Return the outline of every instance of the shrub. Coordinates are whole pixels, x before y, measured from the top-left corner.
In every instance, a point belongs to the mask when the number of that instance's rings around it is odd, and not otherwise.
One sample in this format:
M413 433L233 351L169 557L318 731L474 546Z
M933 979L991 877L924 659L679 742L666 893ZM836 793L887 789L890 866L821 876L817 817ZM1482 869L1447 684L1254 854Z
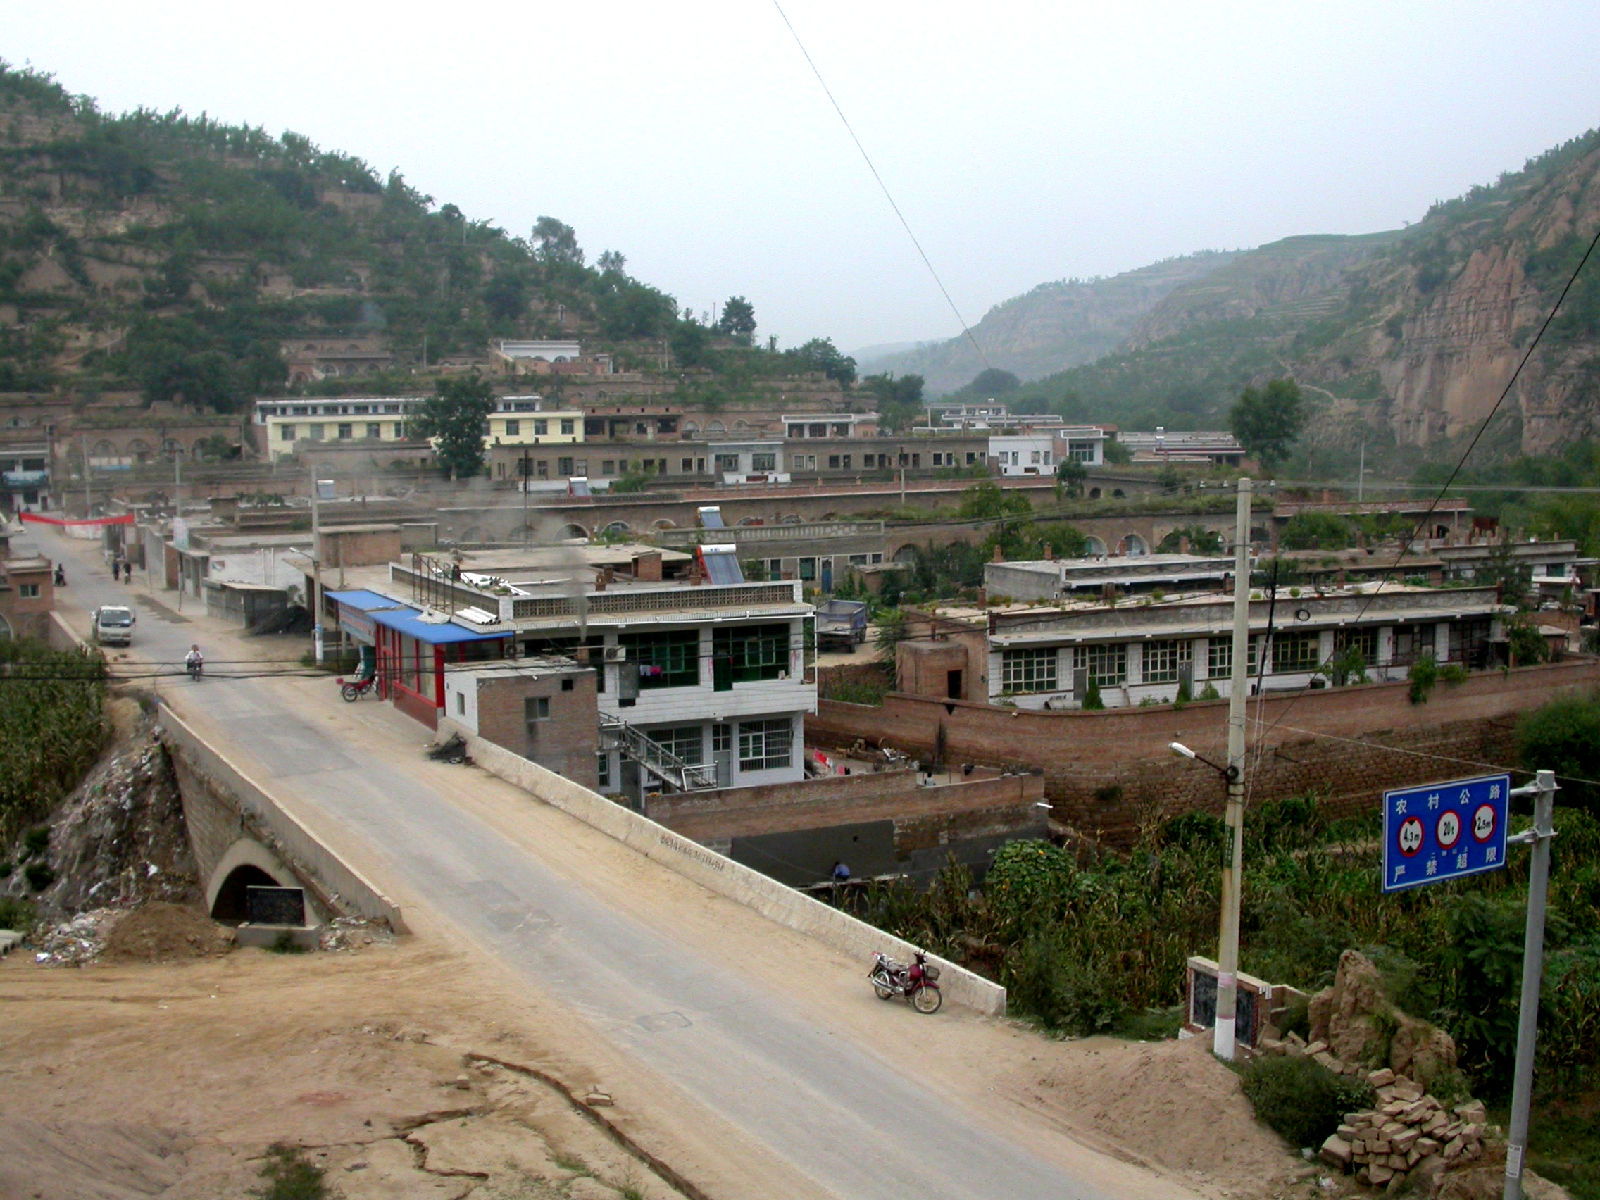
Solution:
M1103 710L1105 706L1097 683L1091 678L1088 682L1082 706L1084 710Z
M267 1185L253 1194L261 1200L321 1200L328 1195L322 1168L309 1161L302 1150L279 1143L269 1148L267 1159L259 1172Z
M1261 1054L1244 1067L1243 1089L1258 1118L1296 1147L1317 1146L1335 1132L1345 1113L1369 1107L1374 1096L1369 1084L1339 1076L1310 1059Z
M1099 970L1052 932L1033 935L1008 955L1005 972L1008 1000L1050 1029L1082 1037L1106 1031L1121 1019L1126 1008L1117 995L1118 985L1111 972Z
M28 864L24 869L24 875L30 887L36 892L42 891L54 881L55 873L53 869L48 863L40 861Z
M12 897L0 896L0 929L7 929L15 931L25 931L31 928L36 918L33 906L26 901Z
M30 828L27 832L24 839L25 853L23 858L30 858L43 853L47 850L52 832L47 824Z
M1432 654L1422 654L1411 666L1408 673L1410 683L1408 695L1411 703L1415 705L1425 703L1438 677L1438 665Z

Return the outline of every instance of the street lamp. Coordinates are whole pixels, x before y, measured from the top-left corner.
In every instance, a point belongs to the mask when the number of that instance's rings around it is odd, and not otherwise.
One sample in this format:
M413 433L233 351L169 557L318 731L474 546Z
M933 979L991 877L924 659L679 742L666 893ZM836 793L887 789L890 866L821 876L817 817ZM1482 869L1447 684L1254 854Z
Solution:
M1223 866L1218 961L1217 997L1213 1047L1215 1056L1231 1062L1236 1056L1237 985L1240 905L1242 885L1242 837L1249 603L1249 533L1251 481L1242 477L1238 483L1235 546L1235 578L1227 753L1226 766L1205 758L1180 742L1169 743L1169 749L1178 756L1206 763L1223 776L1227 790L1224 825L1228 836Z

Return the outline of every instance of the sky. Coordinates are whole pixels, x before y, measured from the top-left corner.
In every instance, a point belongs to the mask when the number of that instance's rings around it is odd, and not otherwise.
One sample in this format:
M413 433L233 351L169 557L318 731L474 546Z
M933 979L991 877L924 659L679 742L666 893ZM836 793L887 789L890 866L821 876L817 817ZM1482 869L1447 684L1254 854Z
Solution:
M571 224L591 262L605 249L624 253L629 273L704 315L735 294L753 303L760 336L790 346L827 336L841 349L951 337L995 305L1051 280L1107 276L1199 250L1248 248L1300 233L1364 233L1396 227L1600 123L1600 3L1403 0L1194 4L917 0L708 0L444 5L354 0L247 7L173 0L148 4L0 0L0 59L46 72L108 113L148 106L298 134L403 176L417 190L522 237L542 214Z

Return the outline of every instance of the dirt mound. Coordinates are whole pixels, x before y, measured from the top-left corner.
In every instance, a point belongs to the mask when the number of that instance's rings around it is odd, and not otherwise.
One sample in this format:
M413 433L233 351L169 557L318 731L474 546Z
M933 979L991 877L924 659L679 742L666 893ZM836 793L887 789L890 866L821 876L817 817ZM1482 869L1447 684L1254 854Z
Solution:
M164 962L190 958L210 957L227 953L235 943L232 931L212 921L202 912L194 908L155 900L131 910L117 922L106 941L102 959L112 962Z
M1251 1179L1262 1185L1254 1194L1270 1195L1306 1172L1303 1166L1277 1136L1257 1121L1235 1075L1209 1053L1209 1037L1131 1045L1104 1038L1074 1044L1072 1053L1057 1058L1033 1084L1030 1098L1042 1108L1055 1113L1068 1125L1139 1160L1181 1173L1194 1183Z

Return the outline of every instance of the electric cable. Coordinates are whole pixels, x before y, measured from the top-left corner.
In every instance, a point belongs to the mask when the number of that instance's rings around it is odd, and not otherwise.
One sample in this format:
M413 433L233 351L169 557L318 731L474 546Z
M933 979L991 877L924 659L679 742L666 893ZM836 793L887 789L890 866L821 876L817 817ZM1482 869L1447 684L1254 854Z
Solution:
M960 311L864 146L778 0L774 0L774 6L833 108L862 157L873 177L961 327L963 334L973 347L986 369L993 369L986 354Z

